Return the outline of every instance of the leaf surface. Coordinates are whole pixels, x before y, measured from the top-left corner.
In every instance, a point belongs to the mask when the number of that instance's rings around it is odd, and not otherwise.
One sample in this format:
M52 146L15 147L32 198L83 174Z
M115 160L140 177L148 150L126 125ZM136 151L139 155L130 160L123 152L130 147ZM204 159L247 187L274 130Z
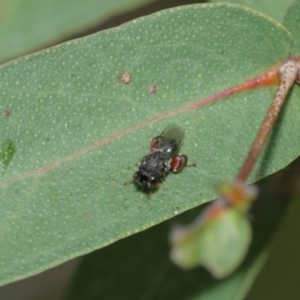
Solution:
M259 11L280 22L282 22L284 18L285 13L289 6L293 4L294 0L282 0L270 1L250 0L252 1L246 0L229 0L231 1L223 0L213 0L209 2L216 3L214 2L223 3L228 3L228 2L245 6L255 10Z
M295 55L299 56L300 54L300 2L299 0L294 2L288 10L285 16L283 24L293 35L294 39L294 42L292 51L291 55Z
M48 1L40 0L2 0L0 6L0 61L6 61L19 55L33 51L44 46L63 39L72 34L78 33L78 31L83 31L89 27L96 25L113 15L131 9L149 1L143 0L120 0L116 1L104 0L52 0Z
M275 88L262 88L240 94L195 111L188 108L190 104L260 74L289 56L293 38L283 26L256 12L233 5L194 5L167 10L88 37L63 44L5 65L0 70L0 122L1 128L0 145L10 140L15 151L0 180L0 245L0 282L4 283L24 277L46 269L78 255L89 252L163 221L213 198L210 182L220 179L232 178L240 167L274 94ZM171 174L166 178L167 190L162 185L150 198L133 185L123 186L124 182L130 180L138 162L147 153L151 139L156 136L170 123L177 123L185 129L186 135L181 149L197 167L184 169L180 174ZM299 89L291 96L251 179L256 180L285 166L300 153ZM130 81L126 84L121 80L123 72L128 72Z

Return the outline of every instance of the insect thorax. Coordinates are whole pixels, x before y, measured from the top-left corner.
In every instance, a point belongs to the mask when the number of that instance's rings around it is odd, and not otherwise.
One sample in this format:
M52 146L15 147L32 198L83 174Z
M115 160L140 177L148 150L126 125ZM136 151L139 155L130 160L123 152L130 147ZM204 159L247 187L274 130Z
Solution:
M158 176L162 176L164 172L165 173L168 173L170 170L170 165L169 160L163 152L157 151L147 155L143 158L140 166L140 170L143 169L158 175Z

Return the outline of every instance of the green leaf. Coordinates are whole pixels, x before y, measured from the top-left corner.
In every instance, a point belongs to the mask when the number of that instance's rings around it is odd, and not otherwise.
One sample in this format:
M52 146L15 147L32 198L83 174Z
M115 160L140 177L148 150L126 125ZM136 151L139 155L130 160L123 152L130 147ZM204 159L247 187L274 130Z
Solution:
M66 298L71 300L84 299L88 300L99 299L162 299L166 300L171 299L224 300L243 299L266 259L269 249L269 242L285 210L287 201L276 201L270 196L271 192L270 187L278 184L279 180L271 176L270 178L263 180L261 195L254 205L251 215L253 230L253 241L246 259L237 271L228 278L221 280L214 280L207 271L202 268L196 268L188 271L177 268L168 258L169 247L166 238L172 225L176 223L190 223L204 208L196 208L147 230L120 241L83 257ZM224 248L224 253L231 254Z
M0 181L0 217L1 227L0 282L5 283L36 273L76 256L89 252L147 228L212 199L214 196L209 184L214 180L232 178L240 167L274 94L275 88L263 88L242 93L196 111L188 109L188 105L259 74L288 57L292 43L292 37L284 27L258 13L232 5L195 5L164 11L88 37L63 44L5 65L0 70L0 123L1 129L0 146L8 139L14 144L16 151ZM177 175L170 174L166 179L167 189L162 186L149 197L133 185L124 186L136 169L135 164L147 153L151 139L156 136L170 123L177 123L185 129L186 135L181 151L197 164L197 168L187 168ZM251 178L252 181L282 168L298 155L300 147L299 110L299 90L295 89ZM131 78L127 85L120 81L120 75L127 70Z
M121 0L117 1L103 0L53 0L49 1L39 0L2 0L0 8L0 23L1 27L0 34L0 61L6 61L19 55L33 51L57 41L64 39L68 36L85 30L90 27L98 24L102 21L115 14L126 11L149 1L143 0Z
M259 11L280 22L284 19L284 16L286 11L289 7L289 6L293 4L294 0L280 0L272 1L250 0L252 1L246 0L211 0L210 2L215 3L213 2L224 3L222 2L228 3L228 2L241 5L246 6L252 9Z
M285 214L284 219L279 229L276 234L272 239L272 248L269 257L251 289L246 299L248 300L255 299L265 299L280 300L284 298L287 299L298 299L300 292L300 288L297 280L300 276L300 267L299 254L300 250L299 227L300 196L299 192L299 164L300 160L298 158L298 164L292 166L294 167L298 166L297 169L285 170L290 172L291 177L296 181L296 191L291 189L290 181L286 180L286 184L281 187L282 192L285 194L282 200L287 201L286 192L290 193L294 195L289 204L287 212ZM294 194L297 190L297 195Z
M252 234L250 225L244 214L240 210L232 208L228 208L219 215L211 220L204 223L198 220L186 227L177 226L172 230L171 239L173 245L171 255L173 261L180 266L184 268L190 268L199 265L205 266L213 275L216 278L223 278L232 273L243 260L248 249Z
M300 2L299 0L294 2L294 4L290 7L285 16L283 24L285 25L288 30L292 33L294 38L294 42L292 51L291 55L300 55Z

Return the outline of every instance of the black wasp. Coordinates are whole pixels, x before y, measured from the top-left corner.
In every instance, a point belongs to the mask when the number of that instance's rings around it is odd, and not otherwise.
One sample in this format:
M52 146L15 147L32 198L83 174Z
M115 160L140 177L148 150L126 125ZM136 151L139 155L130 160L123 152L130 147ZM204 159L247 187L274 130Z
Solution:
M179 155L177 153L185 134L184 130L179 126L175 124L171 124L164 129L160 135L153 138L150 144L150 150L148 154L144 156L138 170L133 175L133 180L125 184L135 182L137 185L146 190L150 190L157 188L160 183L164 183L163 179L170 171L174 173L180 172L187 164L188 159L186 155L183 154ZM190 165L195 166L195 163Z

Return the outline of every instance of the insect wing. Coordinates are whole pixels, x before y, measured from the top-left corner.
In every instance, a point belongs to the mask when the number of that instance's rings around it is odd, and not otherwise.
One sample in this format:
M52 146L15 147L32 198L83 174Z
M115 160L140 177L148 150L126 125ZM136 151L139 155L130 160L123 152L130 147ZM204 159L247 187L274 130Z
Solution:
M178 149L184 137L185 132L184 131L181 127L175 124L171 124L165 128L158 138L158 147L160 151L164 152L170 156L171 157Z

